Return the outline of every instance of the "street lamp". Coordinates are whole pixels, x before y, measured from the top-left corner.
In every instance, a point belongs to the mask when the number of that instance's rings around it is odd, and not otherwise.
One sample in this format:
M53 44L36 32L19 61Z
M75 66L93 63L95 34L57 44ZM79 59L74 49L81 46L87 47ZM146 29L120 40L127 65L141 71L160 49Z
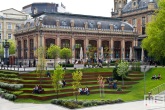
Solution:
M36 25L35 23L36 28L40 34L40 46L42 46L42 32L41 27L42 29L42 24L43 18L41 17L35 19Z
M146 70L147 66L145 64L144 66L144 96L146 93Z

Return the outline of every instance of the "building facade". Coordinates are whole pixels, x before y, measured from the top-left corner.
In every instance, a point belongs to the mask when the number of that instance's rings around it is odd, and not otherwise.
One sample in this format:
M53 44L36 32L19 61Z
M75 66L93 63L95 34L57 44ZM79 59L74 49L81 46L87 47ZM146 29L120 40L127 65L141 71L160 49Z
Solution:
M83 54L83 59L87 59L88 58L87 54L86 54L89 48L89 44L96 48L95 52L95 56L97 59L100 58L101 54L100 55L102 46L103 48L103 57L104 59L109 61L110 60L122 59L127 60L130 58L130 46L132 48L137 45L137 33L135 28L134 28L128 23L121 21L121 19L115 18L102 17L83 15L63 13L50 13L44 12L39 14L38 14L33 18L28 20L23 24L19 27L16 30L15 36L17 45L17 54L18 58L29 59L31 59L36 58L35 53L37 51L35 51L38 47L43 46L47 48L52 44L58 45L62 48L66 47L71 49L72 51L72 61L77 60L75 59L80 59L80 49L82 46ZM132 59L135 59L134 52L131 53L132 55L133 53Z
M8 9L0 11L0 39L1 41L5 39L15 39L14 35L16 27L17 24L21 24L22 23L28 19L29 15L23 13L12 8L10 9Z
M121 18L122 20L123 21L133 25L137 30L139 36L138 37L138 42L137 46L134 47L135 55L138 61L142 59L141 51L142 53L141 44L142 40L146 37L145 30L146 24L151 21L152 16L153 16L155 11L158 7L157 4L157 0L131 0L131 1L127 3L127 0L114 0L114 10L112 10L112 14L111 12L113 18ZM147 57L147 53L145 50L144 55L144 60L151 60L149 59L151 58Z

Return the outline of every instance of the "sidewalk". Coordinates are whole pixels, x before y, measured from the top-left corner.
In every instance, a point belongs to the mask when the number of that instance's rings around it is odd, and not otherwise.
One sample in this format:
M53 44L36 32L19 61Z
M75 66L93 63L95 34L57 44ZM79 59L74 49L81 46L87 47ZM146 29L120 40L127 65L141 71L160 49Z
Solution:
M17 104L14 103L1 98L0 99L0 110L68 110L68 109L63 107L51 104L34 104L28 103L30 104L25 103ZM79 110L165 110L165 106L163 107L153 107L145 106L144 101L134 101L136 102L131 102L116 104L106 105L91 107L80 109L76 109Z

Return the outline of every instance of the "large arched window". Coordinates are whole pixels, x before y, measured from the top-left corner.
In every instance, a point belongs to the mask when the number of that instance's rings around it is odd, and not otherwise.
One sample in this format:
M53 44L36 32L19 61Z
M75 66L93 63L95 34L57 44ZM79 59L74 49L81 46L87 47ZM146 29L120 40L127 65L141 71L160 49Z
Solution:
M119 41L115 41L114 44L114 58L121 58L121 42Z
M108 58L109 54L109 41L105 40L106 41L102 41L102 45L104 54L104 58Z
M18 47L17 45L18 54L18 58L21 58L21 41L18 41Z
M130 41L126 41L125 44L125 58L129 59L130 53L130 47L132 47L132 42Z
M62 39L61 42L61 48L70 48L70 40L68 39Z
M27 50L28 52L27 44L27 40L24 40L24 51L23 49L24 53L24 58L27 59Z
M49 48L51 44L55 44L55 39L49 38L47 39L46 40L46 49L48 49Z
M32 39L30 39L30 59L33 59L34 57L34 40Z
M80 50L81 46L83 51L84 49L84 41L82 40L76 40L75 43L75 47L74 45L75 51L75 58L79 59L80 57ZM84 50L83 53L84 55Z

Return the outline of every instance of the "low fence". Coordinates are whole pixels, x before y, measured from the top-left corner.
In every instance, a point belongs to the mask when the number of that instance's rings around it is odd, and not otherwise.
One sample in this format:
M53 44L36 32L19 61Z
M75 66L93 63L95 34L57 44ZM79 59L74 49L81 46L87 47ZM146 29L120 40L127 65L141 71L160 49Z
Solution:
M164 91L165 91L165 83L162 84L152 89L150 90L152 91L150 91L152 95L155 95L160 93Z

